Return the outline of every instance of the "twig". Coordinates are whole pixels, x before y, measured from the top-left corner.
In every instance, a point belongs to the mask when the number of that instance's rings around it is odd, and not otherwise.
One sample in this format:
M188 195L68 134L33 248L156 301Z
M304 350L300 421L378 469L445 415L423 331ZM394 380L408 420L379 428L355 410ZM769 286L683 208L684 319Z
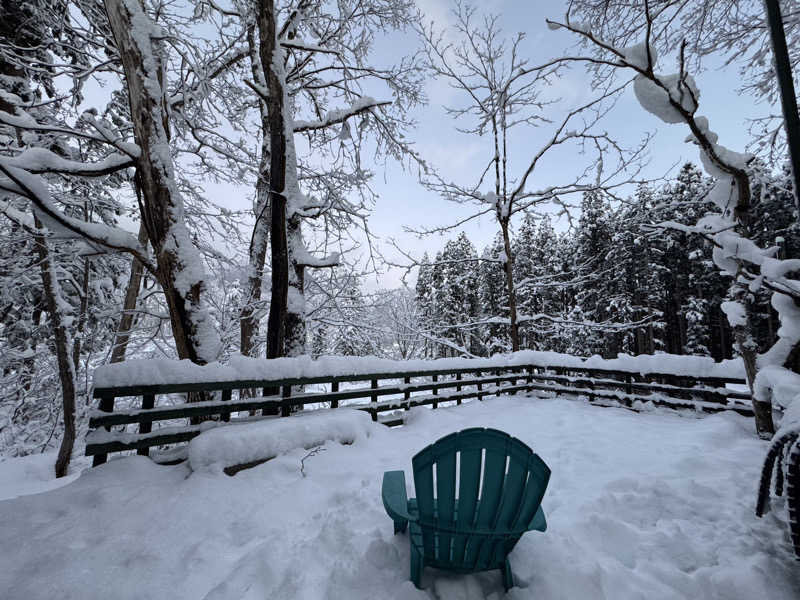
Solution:
M304 464L306 460L320 453L321 452L327 450L322 446L316 446L309 451L301 460L301 467L300 471L302 475L305 479L306 475L304 468Z

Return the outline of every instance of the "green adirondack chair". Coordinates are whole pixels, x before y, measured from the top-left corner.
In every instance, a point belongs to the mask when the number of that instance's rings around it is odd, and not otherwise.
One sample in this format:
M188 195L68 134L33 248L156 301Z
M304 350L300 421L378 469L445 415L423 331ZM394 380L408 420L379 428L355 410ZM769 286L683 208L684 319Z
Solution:
M412 460L416 498L408 499L404 471L385 471L382 486L382 498L385 509L394 522L394 533L405 532L410 523L410 578L419 589L424 566L463 573L500 569L506 591L515 585L508 556L522 535L529 530L546 531L546 520L540 504L550 478L550 469L526 444L496 429L471 428L444 437L420 451Z

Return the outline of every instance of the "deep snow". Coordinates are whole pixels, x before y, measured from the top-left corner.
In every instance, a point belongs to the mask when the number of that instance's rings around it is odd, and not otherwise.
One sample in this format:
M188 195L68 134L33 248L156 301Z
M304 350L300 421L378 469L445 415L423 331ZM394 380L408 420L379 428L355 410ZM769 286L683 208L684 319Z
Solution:
M549 531L526 534L510 557L518 584L508 595L509 599L658 598L749 599L800 598L800 575L791 554L782 506L760 521L754 515L755 489L766 444L753 435L751 420L729 413L699 418L668 412L639 413L590 405L578 400L502 397L439 410L414 409L406 427L391 430L379 425L350 445L327 441L324 451L306 461L306 478L300 474L300 460L308 451L299 447L233 477L210 471L193 472L186 465L159 467L144 457L123 458L83 473L76 481L53 491L0 502L0 594L6 600L123 598L228 599L444 598L454 600L503 597L499 572L456 577L426 569L421 592L408 581L408 538L395 535L380 502L381 477L384 470L403 468L410 476L410 459L421 447L450 432L475 425L497 427L526 441L554 471L544 502Z

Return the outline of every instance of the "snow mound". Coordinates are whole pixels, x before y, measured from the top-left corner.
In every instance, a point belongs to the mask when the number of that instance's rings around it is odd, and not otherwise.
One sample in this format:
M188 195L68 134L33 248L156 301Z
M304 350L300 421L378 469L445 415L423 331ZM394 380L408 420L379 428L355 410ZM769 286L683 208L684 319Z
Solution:
M74 480L79 474L76 472L60 479L55 478L54 466L56 461L56 451L34 454L22 457L0 460L0 500L4 500L43 492L58 488Z
M371 436L373 425L370 415L363 411L340 408L335 410L320 410L281 419L272 419L211 429L194 438L189 445L189 463L193 471L221 472L224 468L268 459L298 448L310 448L322 445L329 440L345 444L351 444Z

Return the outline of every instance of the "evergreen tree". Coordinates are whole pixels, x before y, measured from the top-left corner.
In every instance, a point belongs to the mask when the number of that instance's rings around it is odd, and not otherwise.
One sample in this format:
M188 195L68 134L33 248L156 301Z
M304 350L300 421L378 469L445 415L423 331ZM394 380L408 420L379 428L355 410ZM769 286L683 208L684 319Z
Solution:
M430 334L435 322L435 292L433 278L433 267L430 263L429 255L426 251L420 263L415 290L415 296L419 311L420 319L420 327L423 334ZM432 345L426 336L423 345L423 358L431 358Z
M707 321L713 302L723 300L713 298L704 290L703 279L711 275L701 257L710 254L702 237L671 229L663 229L659 241L662 268L659 273L665 292L665 299L662 307L664 323L664 348L667 352L677 354L708 354L709 341ZM654 211L654 222L674 222L691 226L710 209L705 197L709 186L702 173L694 164L687 163L681 169L674 183L668 184L659 193Z
M448 241L440 257L442 277L439 299L439 309L438 313L443 329L442 337L451 341L457 346L472 354L479 352L479 340L475 331L478 314L478 274L475 267L478 263L476 249L463 232L454 240ZM452 355L456 352L452 347L448 353Z
M557 285L562 266L559 259L558 238L548 214L544 214L537 228L531 215L526 215L516 241L515 267L517 272L518 305L520 309L521 329L521 347L531 349L550 349L553 343L550 339L556 329L549 323L540 319L524 320L539 315L558 315L560 311Z
M606 199L597 191L584 192L581 207L581 215L576 233L574 259L574 271L581 278L582 284L576 294L576 303L570 317L576 321L588 321L594 323L601 323L609 318L610 314L607 299L608 290L603 288L608 268L606 257L611 247L612 226L610 220L611 209ZM604 333L595 327L581 327L575 339L579 346L576 353L584 355L603 354L608 352Z
M485 248L482 253L479 269L479 286L478 291L481 321L490 321L481 328L483 354L489 356L496 353L507 351L510 347L510 340L508 336L508 326L500 322L490 322L494 320L508 319L508 305L504 270L499 258L503 251L504 246L502 236L498 233L492 245Z

